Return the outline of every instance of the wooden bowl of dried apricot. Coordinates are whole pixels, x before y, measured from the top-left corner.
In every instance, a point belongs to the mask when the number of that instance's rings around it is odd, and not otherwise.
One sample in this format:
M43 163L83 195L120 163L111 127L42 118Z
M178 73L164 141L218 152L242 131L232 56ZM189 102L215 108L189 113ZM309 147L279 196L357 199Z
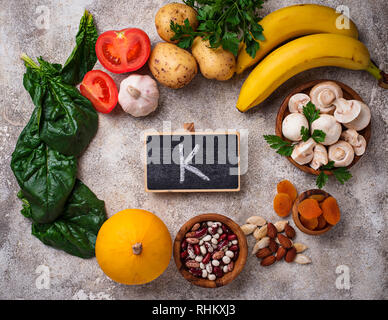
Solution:
M295 201L292 210L292 214L295 225L303 232L310 235L320 235L328 231L340 221L340 210L336 199L326 192L319 189L313 189L302 193Z

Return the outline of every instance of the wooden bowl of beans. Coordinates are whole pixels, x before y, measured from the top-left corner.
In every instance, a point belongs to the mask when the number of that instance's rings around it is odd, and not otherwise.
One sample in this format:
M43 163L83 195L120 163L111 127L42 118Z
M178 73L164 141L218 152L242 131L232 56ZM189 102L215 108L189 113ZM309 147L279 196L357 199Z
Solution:
M208 288L216 288L226 285L235 279L240 273L244 267L247 259L248 248L246 238L239 225L229 218L219 214L201 214L191 219L183 225L177 234L174 243L174 259L178 269L185 279L197 286Z

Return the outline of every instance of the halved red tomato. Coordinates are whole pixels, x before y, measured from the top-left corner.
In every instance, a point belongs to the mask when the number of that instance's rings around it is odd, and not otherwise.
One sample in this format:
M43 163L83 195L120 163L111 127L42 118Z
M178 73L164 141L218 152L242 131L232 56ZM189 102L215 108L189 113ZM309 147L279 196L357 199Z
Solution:
M146 33L140 29L136 28L130 28L119 31L108 31L100 35L96 44L96 52L99 62L108 70L117 74L135 71L141 68L147 61L150 55L151 49L150 39Z
M80 90L82 95L91 101L96 110L102 113L110 113L116 106L118 102L118 90L116 85L113 79L106 73L100 70L92 70L86 74L80 86Z

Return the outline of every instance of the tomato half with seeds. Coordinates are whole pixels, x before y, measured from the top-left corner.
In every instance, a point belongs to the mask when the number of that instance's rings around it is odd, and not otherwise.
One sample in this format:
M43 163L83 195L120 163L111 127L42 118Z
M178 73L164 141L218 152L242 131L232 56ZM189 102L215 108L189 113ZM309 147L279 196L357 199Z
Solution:
M93 105L96 110L102 113L110 113L116 106L118 102L118 90L116 85L113 79L106 73L100 70L94 70L87 73L84 78L80 86L80 90L82 95L91 101Z
M151 45L149 37L143 30L136 28L130 28L119 31L108 31L100 35L96 44L96 52L99 62L108 70L117 74L135 71L141 68L147 61L150 55L151 49Z

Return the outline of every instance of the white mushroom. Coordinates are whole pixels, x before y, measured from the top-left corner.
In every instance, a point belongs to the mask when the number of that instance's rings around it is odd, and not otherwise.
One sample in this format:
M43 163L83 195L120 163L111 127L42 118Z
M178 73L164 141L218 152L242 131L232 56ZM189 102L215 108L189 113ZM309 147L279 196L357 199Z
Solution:
M326 134L325 139L322 143L324 145L331 145L335 143L339 140L342 130L341 126L332 115L325 114L321 114L320 117L311 124L311 133L313 133L315 129L316 130L321 130Z
M285 138L286 138L292 141L300 141L302 138L301 133L301 129L303 126L308 129L309 127L308 122L306 118L303 114L297 113L292 113L285 117L283 121L282 126L282 132Z
M322 165L327 165L328 163L328 155L326 147L321 144L317 144L314 149L313 159L310 165L314 170L318 170Z
M319 109L321 113L329 113L335 109L335 106L333 106L333 102L337 99L343 97L343 93L341 87L334 82L330 81L326 81L316 85L311 89L310 94L311 100L314 105Z
M330 146L328 152L328 157L330 161L334 161L334 167L346 167L352 163L354 158L354 152L353 148L348 142L344 141L340 140L342 141L339 141L335 144Z
M342 132L341 137L344 141L348 142L353 148L356 155L359 156L363 155L365 153L366 145L366 139L355 130L353 129L349 129L347 130Z
M357 118L361 111L361 102L356 100L347 100L343 98L340 98L333 102L334 106L335 104L336 109L334 113L334 116L338 122L343 123L348 123L352 121Z
M311 101L310 97L306 94L302 93L298 93L294 95L289 99L289 101L288 105L290 113L303 113L303 107L307 105L307 103Z
M155 110L158 106L159 92L156 81L147 75L141 75L133 74L128 77L121 82L119 96L119 102L124 111L130 114L135 117L141 117L146 116Z
M357 131L363 130L364 129L369 125L371 118L371 113L369 107L364 103L359 101L361 107L361 111L357 118L350 122L346 123L344 123L344 126L349 129L353 129Z
M307 164L311 162L313 158L314 150L315 145L316 147L316 142L311 138L305 142L301 142L297 145L295 146L293 151L291 157L295 162L301 165Z

